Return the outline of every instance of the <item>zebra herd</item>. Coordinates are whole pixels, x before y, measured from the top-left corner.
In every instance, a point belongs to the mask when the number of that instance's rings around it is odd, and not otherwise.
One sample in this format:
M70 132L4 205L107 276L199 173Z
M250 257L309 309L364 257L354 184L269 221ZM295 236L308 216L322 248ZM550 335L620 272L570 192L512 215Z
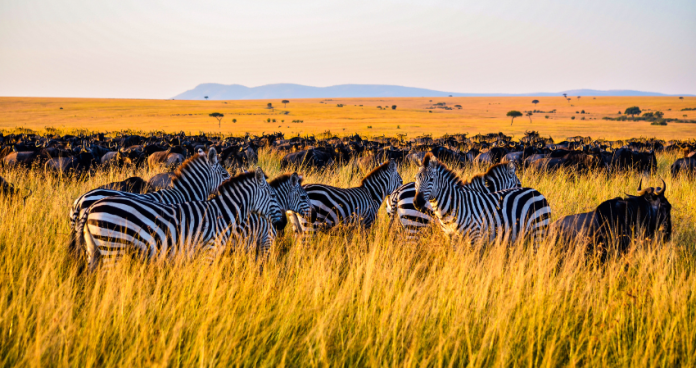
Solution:
M548 226L551 211L543 195L531 188L522 188L513 164L499 164L465 182L431 154L425 156L414 182L403 184L396 161L387 161L365 176L359 186L352 188L339 188L322 184L302 184L302 177L296 173L285 174L269 181L261 168L232 177L220 164L216 150L212 148L206 153L202 152L186 160L176 172L171 188L147 194L140 194L107 189L94 189L77 198L70 209L71 239L69 247L74 254L85 254L88 268L112 264L127 254L135 253L149 260L166 259L181 255L188 257L200 256L211 262L228 248L255 251L259 254L266 253L281 230L290 222L296 235L300 237L341 225L355 225L368 228L376 221L379 209L386 199L388 216L406 230L407 239L415 240L421 230L437 218L447 236L468 236L473 241L490 241L500 237L510 242L527 235L537 240Z

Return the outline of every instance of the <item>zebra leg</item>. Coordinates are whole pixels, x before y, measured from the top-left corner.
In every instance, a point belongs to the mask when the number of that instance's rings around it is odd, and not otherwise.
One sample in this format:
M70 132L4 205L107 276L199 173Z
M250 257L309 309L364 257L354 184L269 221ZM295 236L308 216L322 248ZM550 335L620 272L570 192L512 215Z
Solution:
M83 235L85 242L86 246L87 262L87 267L90 272L94 271L98 265L101 255L99 250L92 235L89 231L87 225L83 229Z

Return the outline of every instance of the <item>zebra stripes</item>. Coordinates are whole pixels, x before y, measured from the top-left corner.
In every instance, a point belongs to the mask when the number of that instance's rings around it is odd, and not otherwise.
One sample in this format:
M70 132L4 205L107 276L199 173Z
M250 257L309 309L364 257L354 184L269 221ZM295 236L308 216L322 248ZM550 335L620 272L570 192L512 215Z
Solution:
M537 240L544 235L550 219L551 210L544 196L532 188L520 188L503 190L493 193L483 193L465 188L460 178L429 153L425 158L416 176L414 205L416 209L424 208L428 201L432 206L433 212L440 221L441 228L448 236L468 236L472 242L485 241L493 241L499 236L505 241L513 242L520 237L529 236Z
M354 223L366 227L370 227L376 219L378 210L385 197L402 184L402 179L398 172L396 162L391 160L376 168L363 179L359 187L349 188L337 188L332 186L320 184L312 184L304 186L312 205L312 213L311 217L301 215L295 212L290 213L290 220L296 233L313 232L318 228L325 229L331 228L340 224L349 224Z
M100 262L113 263L130 251L134 251L148 259L168 258L181 254L190 256L199 252L204 252L215 256L221 252L252 213L267 217L274 222L279 220L281 213L274 193L266 181L264 172L259 168L255 172L238 175L222 183L218 189L218 194L210 200L167 205L149 200L131 197L110 197L102 199L93 204L85 215L83 235L87 250L89 268L94 269Z
M108 197L121 196L136 199L149 200L165 204L172 204L206 200L210 194L214 193L222 182L230 178L229 172L218 162L216 150L212 147L206 155L196 155L188 159L178 168L172 181L172 188L145 194L138 194L106 189L94 189L84 194L75 200L69 213L71 233L69 248L73 252L81 248L81 231L85 226L77 220L84 218L85 214L94 203L103 198Z
M308 196L302 185L302 177L295 173L281 175L269 182L271 189L274 193L277 201L282 212L282 221L286 218L286 212L301 214L303 216L309 216L311 212L311 204ZM276 238L279 230L283 230L287 222L283 221L273 224L266 217L258 215L254 213L249 217L244 225L239 228L238 237L236 244L243 246L247 251L256 250L257 254L264 254L269 250Z
M416 240L419 232L431 224L435 217L429 202L426 202L425 207L420 211L416 209L413 203L416 193L415 182L411 182L403 185L391 194L387 200L387 206L386 210L392 222L397 221L405 230L407 240L411 241ZM517 188L521 187L520 181L516 174L516 166L512 163L507 164L498 164L494 165L485 173L476 175L470 179L468 183L462 185L466 189L483 193L492 193L507 189Z

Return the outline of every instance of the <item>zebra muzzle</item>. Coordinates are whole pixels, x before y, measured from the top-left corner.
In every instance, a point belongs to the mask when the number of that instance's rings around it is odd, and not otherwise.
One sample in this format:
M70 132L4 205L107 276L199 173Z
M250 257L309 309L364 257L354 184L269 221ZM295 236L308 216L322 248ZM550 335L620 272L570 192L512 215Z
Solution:
M422 211L424 210L427 202L422 192L417 192L415 197L414 200L414 206L417 210Z

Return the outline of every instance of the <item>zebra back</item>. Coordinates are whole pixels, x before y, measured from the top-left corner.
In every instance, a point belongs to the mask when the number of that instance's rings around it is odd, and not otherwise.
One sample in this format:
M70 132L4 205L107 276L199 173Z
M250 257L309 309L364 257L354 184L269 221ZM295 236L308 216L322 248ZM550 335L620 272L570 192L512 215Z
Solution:
M349 188L339 188L322 184L311 184L304 187L310 199L312 207L312 212L310 217L294 213L289 217L294 229L297 233L312 232L318 227L329 228L342 224L357 223L367 227L371 226L376 218L377 211L385 197L401 185L402 181L396 162L391 160L381 165L364 177L359 187Z

